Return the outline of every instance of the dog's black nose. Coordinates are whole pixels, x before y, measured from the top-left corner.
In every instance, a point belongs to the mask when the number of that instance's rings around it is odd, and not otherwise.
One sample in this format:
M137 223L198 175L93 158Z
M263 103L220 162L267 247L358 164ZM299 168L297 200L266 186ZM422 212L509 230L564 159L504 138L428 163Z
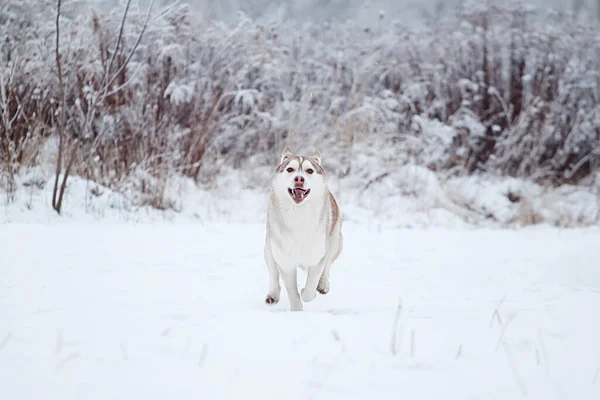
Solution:
M294 182L297 187L302 187L304 183L304 177L300 176L296 176L294 179Z

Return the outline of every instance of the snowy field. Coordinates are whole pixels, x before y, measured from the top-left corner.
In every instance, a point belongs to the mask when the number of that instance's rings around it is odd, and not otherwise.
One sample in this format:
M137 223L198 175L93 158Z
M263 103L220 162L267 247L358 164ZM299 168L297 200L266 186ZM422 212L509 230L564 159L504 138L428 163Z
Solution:
M347 223L344 227L346 249L333 268L331 293L305 305L305 312L290 314L284 290L281 303L271 308L262 303L268 287L267 270L262 258L264 230L262 224L141 224L13 223L0 226L0 400L34 399L286 399L556 399L591 400L600 399L600 229L560 230L542 226L520 230L460 230L438 229L374 230L365 225Z
M57 10L38 0L1 0L0 11L0 101L0 361L0 400L318 399L437 400L600 400L600 139L598 135L600 85L594 65L600 64L600 43L592 1L529 0L540 8L500 1L487 2L450 0L295 1L251 0L132 1L65 1ZM301 153L319 149L344 217L344 252L333 265L330 293L304 305L304 312L290 313L286 290L273 308L264 303L269 281L263 253L266 188L285 143ZM51 207L57 164L72 165L60 216Z

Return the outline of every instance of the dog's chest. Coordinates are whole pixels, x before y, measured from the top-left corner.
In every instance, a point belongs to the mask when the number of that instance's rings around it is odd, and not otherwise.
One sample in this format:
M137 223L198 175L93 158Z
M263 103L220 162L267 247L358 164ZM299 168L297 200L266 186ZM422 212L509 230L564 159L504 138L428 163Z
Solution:
M293 215L286 219L286 228L279 231L276 239L272 241L273 256L280 266L285 267L309 267L318 264L325 255L327 246L326 224L315 217L298 215Z

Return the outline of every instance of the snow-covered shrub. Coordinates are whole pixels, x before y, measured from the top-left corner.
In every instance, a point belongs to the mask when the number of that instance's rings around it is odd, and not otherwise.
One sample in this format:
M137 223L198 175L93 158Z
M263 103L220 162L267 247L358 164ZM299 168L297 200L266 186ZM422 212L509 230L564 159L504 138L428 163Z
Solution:
M124 2L101 14L76 2L66 4L61 21L61 57L65 82L68 142L76 144L74 173L112 188L125 187L138 192L141 202L170 208L164 189L172 178L185 175L205 184L215 182L223 170L242 170L263 184L285 143L300 152L320 147L328 173L345 179L352 188L361 191L372 178L389 172L387 182L404 185L397 169L409 164L435 171L441 177L481 173L534 179L541 184L577 183L594 174L600 162L600 80L595 67L600 64L600 40L593 28L555 13L543 14L526 7L463 6L458 12L435 16L436 24L423 29L409 29L381 14L376 22L367 25L348 19L332 19L315 23L295 21L266 22L254 20L241 13L231 22L204 18L183 2L152 11L149 23L134 53L146 12L132 3L116 53ZM11 178L21 166L57 160L39 151L55 142L59 97L55 57L54 2L47 0L5 0L0 7L0 37L6 38L0 48L0 173ZM104 84L112 76L115 81L104 91Z

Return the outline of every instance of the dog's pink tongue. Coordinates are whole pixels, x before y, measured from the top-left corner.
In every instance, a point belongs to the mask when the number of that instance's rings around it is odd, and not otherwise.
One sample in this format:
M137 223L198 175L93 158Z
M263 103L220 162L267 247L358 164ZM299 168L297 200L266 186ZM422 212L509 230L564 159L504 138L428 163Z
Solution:
M303 198L305 193L304 190L300 189L294 189L293 191L294 197L299 198Z

